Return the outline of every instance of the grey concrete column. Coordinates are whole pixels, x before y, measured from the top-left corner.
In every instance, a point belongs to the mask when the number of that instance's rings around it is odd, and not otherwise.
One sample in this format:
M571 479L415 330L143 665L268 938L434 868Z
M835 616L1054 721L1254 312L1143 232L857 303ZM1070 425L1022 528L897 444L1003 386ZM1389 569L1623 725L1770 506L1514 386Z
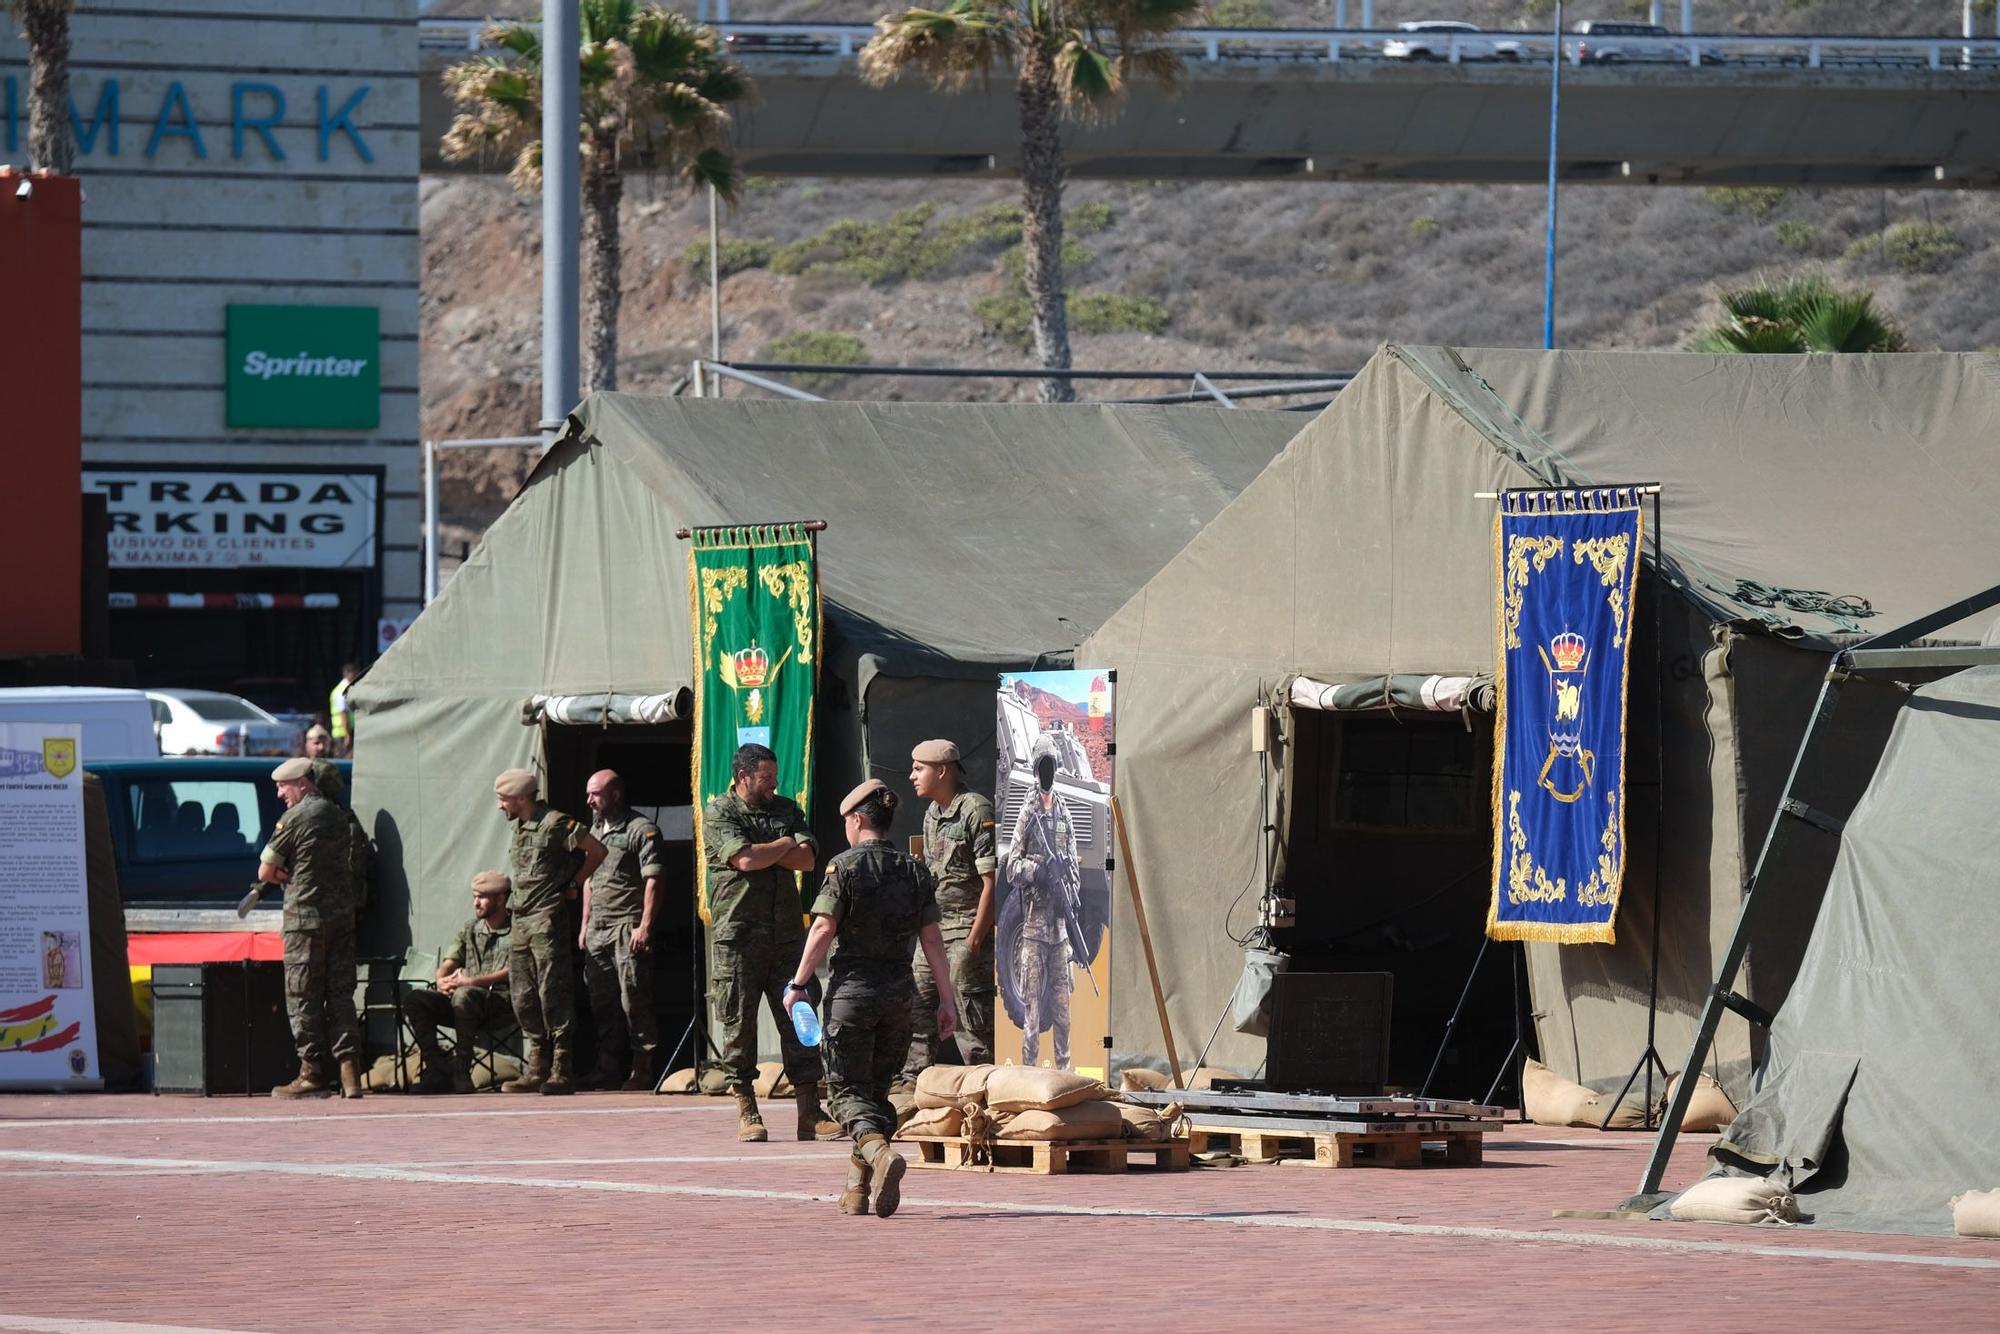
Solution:
M1681 0L1681 21L1680 25L1682 33L1691 33L1695 31L1693 11L1694 7L1694 0Z
M580 377L580 145L579 70L580 24L579 0L543 0L543 204L542 437L545 447L554 441L563 420L578 401Z

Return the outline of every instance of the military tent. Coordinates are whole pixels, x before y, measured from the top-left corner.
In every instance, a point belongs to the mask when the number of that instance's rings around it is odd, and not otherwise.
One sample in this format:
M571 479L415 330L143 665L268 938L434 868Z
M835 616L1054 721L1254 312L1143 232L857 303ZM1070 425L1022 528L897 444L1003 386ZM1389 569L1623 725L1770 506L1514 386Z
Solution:
M1267 877L1297 904L1297 925L1284 934L1300 969L1392 971L1396 977L1394 1082L1420 1081L1478 947L1491 875L1490 716L1475 713L1478 679L1493 671L1493 499L1500 488L1660 483L1662 559L1644 570L1630 690L1628 869L1614 944L1528 947L1535 1031L1544 1061L1598 1087L1621 1082L1645 1046L1655 853L1661 890L1659 1050L1670 1065L1681 1061L1831 649L1985 589L1999 568L2000 360L1990 355L1728 356L1387 346L1231 505L1081 645L1077 665L1118 671L1118 774L1176 1036L1184 1049L1208 1036L1227 1003ZM1746 986L1753 1001L1774 1010L1789 989L1832 864L1834 840L1766 875ZM1860 796L1894 711L1889 700L1845 706L1810 802L1837 816ZM1506 964L1490 961L1441 1091L1482 1094L1510 1034ZM1160 1049L1141 955L1114 945L1113 1025L1121 1050ZM1719 1035L1714 1068L1741 1098L1753 1056L1753 1035L1733 1017ZM1264 1045L1224 1027L1209 1062L1252 1070ZM1273 706L1279 737L1267 752L1252 751L1249 717L1255 705ZM1943 636L1977 641L1991 612Z
M959 737L975 780L991 761L997 673L1073 647L1250 481L1303 423L1295 414L1200 407L854 404L666 399L596 393L581 405L519 493L431 605L352 690L358 718L354 805L376 834L384 872L380 946L432 948L467 917L469 876L503 860L508 834L491 795L492 776L513 765L538 765L557 805L583 815L583 779L600 765L625 772L633 805L689 813L689 731L678 697L693 681L685 546L675 530L691 525L817 519L827 639L815 750L817 792L834 798L867 773L906 789L910 746L929 735ZM669 889L685 904L692 866L675 868ZM821 803L818 823L838 842L831 801Z

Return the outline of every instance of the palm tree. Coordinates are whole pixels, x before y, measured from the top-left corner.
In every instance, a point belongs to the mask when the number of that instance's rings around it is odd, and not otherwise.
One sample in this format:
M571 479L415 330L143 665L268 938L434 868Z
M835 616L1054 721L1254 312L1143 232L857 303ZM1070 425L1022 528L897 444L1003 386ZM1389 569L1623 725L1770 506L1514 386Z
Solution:
M1688 350L1707 353L1896 352L1907 350L1906 336L1891 318L1874 307L1874 293L1867 289L1839 289L1823 274L1805 274L1781 282L1759 279L1748 287L1722 290L1718 294L1725 318L1691 338Z
M863 79L879 87L912 70L943 92L956 92L987 79L996 65L1013 64L1022 141L1023 255L1037 357L1045 369L1067 370L1071 365L1062 259L1064 166L1060 132L1063 119L1087 121L1109 115L1133 73L1146 74L1172 87L1183 68L1178 54L1156 42L1200 11L1202 0L952 0L939 10L914 8L876 20L877 33L858 56ZM1071 402L1075 395L1067 378L1039 381L1040 402Z
M31 166L60 174L71 174L74 165L75 139L68 113L69 18L76 0L6 0L6 8L21 20L28 51L29 83L29 155Z
M733 203L738 182L734 162L721 146L732 121L728 106L745 96L749 85L740 68L725 57L716 32L656 4L632 0L584 0L581 7L580 86L581 186L588 309L587 380L590 390L617 388L618 317L622 297L619 216L626 167L634 160L665 169L695 189L708 186ZM443 157L454 162L492 151L514 155L510 181L525 194L540 190L542 51L538 27L509 22L489 29L485 40L503 54L470 59L445 71L446 89L460 109L442 143Z

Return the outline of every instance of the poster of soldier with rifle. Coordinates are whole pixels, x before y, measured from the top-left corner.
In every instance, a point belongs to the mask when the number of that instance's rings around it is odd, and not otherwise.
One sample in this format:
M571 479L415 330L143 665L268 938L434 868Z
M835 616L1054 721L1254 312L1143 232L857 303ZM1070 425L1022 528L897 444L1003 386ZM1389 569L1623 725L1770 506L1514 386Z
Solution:
M996 1016L995 1059L1000 1062L1056 1067L1103 1079L1109 1010L1110 947L1109 812L1114 737L1111 672L1086 670L1003 674L999 693L995 798L998 863L995 963L1002 1012Z

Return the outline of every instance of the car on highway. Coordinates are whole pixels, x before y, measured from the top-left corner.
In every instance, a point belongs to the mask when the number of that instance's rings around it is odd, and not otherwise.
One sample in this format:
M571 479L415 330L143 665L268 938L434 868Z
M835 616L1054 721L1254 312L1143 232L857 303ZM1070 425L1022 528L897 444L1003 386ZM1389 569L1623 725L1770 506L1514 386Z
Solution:
M1417 61L1443 61L1449 59L1454 45L1461 60L1495 60L1518 61L1522 55L1521 42L1487 34L1475 24L1454 20L1415 20L1398 23L1397 31L1407 35L1386 40L1381 47L1382 58Z
M1669 40L1675 35L1662 25L1634 21L1589 19L1576 23L1571 30L1580 40L1565 45L1579 63L1689 63L1690 48L1681 42ZM1700 59L1704 66L1724 63L1719 53L1703 49Z
M297 755L302 747L302 731L242 697L215 691L176 689L150 689L146 691L161 755L228 755L251 756Z

